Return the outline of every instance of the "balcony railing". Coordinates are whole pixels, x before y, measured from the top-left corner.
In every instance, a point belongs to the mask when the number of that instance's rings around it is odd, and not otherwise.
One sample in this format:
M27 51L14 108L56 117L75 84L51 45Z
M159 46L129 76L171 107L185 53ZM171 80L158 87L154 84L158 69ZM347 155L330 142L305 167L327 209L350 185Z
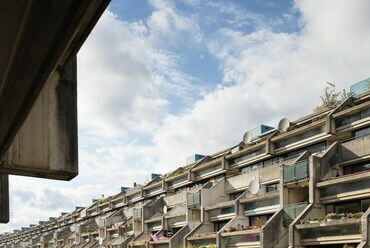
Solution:
M303 161L299 161L292 165L284 167L283 170L283 177L284 183L294 182L297 181L301 180L308 179L309 175L309 164L308 160L301 160Z
M311 229L303 229L301 232L301 238L304 239L310 239L323 237L338 236L353 235L357 235L361 234L361 227L360 223L353 223L355 224L347 225L337 225L321 226Z
M254 230L249 230L241 231L233 233L224 233L221 235L225 236L226 240L226 245L232 247L244 247L245 244L245 247L259 247L260 243L260 229L256 229Z
M133 216L134 220L138 220L142 218L142 209L134 209L133 212Z
M187 204L188 208L194 208L200 206L201 202L201 193L199 190L198 192L192 193L187 194Z
M306 208L307 204L306 202L302 203L294 204L284 206L283 208L284 212L283 221L284 226L289 226L296 217Z

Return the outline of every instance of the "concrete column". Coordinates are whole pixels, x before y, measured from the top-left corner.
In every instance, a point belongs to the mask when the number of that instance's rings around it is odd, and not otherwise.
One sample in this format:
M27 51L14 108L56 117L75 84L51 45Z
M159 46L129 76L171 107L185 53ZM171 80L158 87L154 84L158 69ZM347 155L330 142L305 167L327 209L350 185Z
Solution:
M0 223L8 223L9 221L9 194L8 175L6 174L0 174Z

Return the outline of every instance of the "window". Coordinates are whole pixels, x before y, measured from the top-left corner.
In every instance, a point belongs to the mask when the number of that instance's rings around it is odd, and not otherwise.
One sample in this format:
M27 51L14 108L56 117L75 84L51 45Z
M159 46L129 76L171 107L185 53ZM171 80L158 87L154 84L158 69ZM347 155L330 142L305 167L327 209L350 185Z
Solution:
M329 204L326 206L326 210L327 214L330 213L349 213L366 212L370 205L370 199L364 199L362 200L350 201L342 203L333 204Z
M232 207L222 208L221 209L221 215L226 214L234 213L235 211L235 206L230 206Z
M238 193L230 194L229 196L230 200L235 200L244 192L236 192Z
M306 139L324 132L325 128L323 125L313 129L297 134L296 135L283 140L277 142L275 147L278 148L284 147L290 144Z
M279 183L277 182L278 183L269 184L265 185L266 190L266 194L268 192L273 192L278 190L279 188Z
M347 175L357 173L364 171L366 171L370 170L370 161L366 161L358 164L347 166L343 167L344 175Z
M365 118L370 116L370 109L365 109L351 116L348 116L337 120L336 122L336 126L339 127L345 126L351 123Z
M263 225L266 224L267 221L271 218L273 214L266 214L268 215L264 215L252 216L250 218L250 225L253 226L257 226L261 224Z
M370 134L370 127L369 127L359 130L353 132L352 135L353 137L357 138L368 135Z
M217 232L221 230L229 221L221 221L219 222L215 222L214 225L215 232Z
M264 200L253 202L245 204L245 211L251 210L255 210L255 209L264 207L268 207L279 204L279 197L275 198Z
M230 165L233 165L241 162L252 158L265 153L266 151L266 147L262 147L247 154L243 156L230 160Z
M213 166L199 171L195 172L195 176L196 178L199 177L204 176L208 174L210 174L218 170L222 169L222 164L217 164Z

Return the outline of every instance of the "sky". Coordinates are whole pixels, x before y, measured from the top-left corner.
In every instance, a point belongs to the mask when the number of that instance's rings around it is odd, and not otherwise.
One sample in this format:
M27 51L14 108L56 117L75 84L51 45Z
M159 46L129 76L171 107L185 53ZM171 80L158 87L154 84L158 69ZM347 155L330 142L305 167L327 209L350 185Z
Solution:
M151 173L166 173L186 164L186 157L196 153L208 155L239 143L245 132L261 124L276 127L280 119L286 117L293 120L311 113L314 107L320 103L320 96L329 82L335 85L337 91L348 90L350 85L370 77L370 1L320 0L273 1L259 0L238 1L164 0L113 0L77 55L78 67L79 176L69 182L10 176L10 223L0 225L0 233L7 232L59 216L61 212L72 212L76 206L87 206L95 196L102 194L109 196L119 192L121 186L131 186L149 181Z

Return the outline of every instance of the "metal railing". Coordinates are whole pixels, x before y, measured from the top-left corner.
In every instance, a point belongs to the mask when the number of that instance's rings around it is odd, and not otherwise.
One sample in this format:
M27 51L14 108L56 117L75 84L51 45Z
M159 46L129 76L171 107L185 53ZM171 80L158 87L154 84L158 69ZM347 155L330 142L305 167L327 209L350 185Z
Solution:
M142 209L133 209L133 216L134 220L138 220L142 218Z
M188 208L193 208L199 206L200 206L201 202L201 193L199 190L198 192L192 193L187 194L187 204Z
M319 238L323 237L338 236L353 235L357 235L361 234L361 225L362 224L358 223L356 224L348 225L328 226L324 226L318 227L314 229L306 229L302 230L301 234L301 238L304 239Z
M306 179L308 179L309 175L309 162L306 158L306 160L299 161L292 165L284 167L283 170L283 179L284 183L287 183L301 180Z
M283 221L284 226L289 226L296 217L305 209L308 204L305 202L302 203L294 204L284 206L283 209L284 210Z

